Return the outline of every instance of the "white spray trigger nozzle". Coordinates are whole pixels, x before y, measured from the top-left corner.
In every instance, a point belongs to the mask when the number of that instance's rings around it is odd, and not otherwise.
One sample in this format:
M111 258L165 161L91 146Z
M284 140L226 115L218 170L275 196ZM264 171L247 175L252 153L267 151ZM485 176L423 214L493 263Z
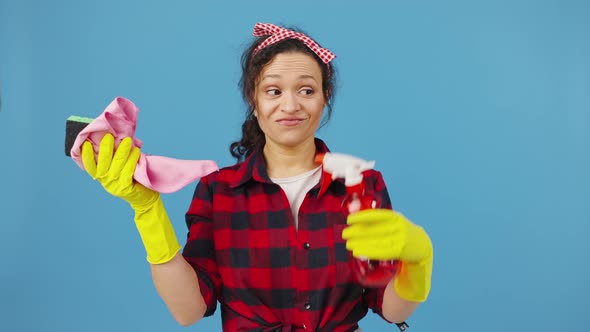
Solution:
M374 168L375 161L367 161L360 158L345 154L339 153L326 153L323 159L323 166L326 171L332 175L332 179L343 178L346 186L353 186L361 183L363 178L362 173L363 172Z

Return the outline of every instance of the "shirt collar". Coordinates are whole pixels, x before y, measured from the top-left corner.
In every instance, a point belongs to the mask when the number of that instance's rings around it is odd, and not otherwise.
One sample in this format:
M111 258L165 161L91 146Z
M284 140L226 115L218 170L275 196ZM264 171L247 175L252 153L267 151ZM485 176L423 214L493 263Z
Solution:
M272 183L268 175L266 168L266 162L263 153L262 146L252 152L252 154L245 159L239 166L231 182L230 187L235 188L244 184L251 180L263 183ZM332 181L331 174L327 173L322 170L322 174L320 182L320 190L318 196L323 194L327 189ZM316 154L330 152L327 146L320 138L315 138L314 140L316 148Z

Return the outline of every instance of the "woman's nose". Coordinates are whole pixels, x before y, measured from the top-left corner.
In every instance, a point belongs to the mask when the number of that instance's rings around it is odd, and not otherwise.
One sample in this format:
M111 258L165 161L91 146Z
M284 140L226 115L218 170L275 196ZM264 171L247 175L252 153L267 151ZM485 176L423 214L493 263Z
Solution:
M300 106L299 102L296 95L292 93L283 93L282 100L281 110L285 112L295 112L299 110Z

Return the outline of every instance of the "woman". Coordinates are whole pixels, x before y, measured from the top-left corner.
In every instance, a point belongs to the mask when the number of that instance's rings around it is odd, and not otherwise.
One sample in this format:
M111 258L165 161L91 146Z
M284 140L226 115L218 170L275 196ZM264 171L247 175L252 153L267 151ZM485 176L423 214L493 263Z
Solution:
M347 217L340 208L345 194L343 183L322 178L321 166L314 162L316 154L329 151L326 145L314 136L326 108L329 118L334 90L335 71L331 63L335 56L302 33L259 22L254 29L255 40L242 57L243 73L240 86L249 108L241 140L232 144L230 150L239 163L208 175L199 181L186 216L189 236L182 252L158 193L133 181L132 175L140 153L127 138L115 149L112 136L108 135L101 141L97 164L91 144L84 143L82 153L85 169L111 193L126 200L135 211L135 221L145 246L155 286L174 317L181 325L189 325L214 313L218 300L221 304L223 331L359 331L358 323L370 308L389 322L403 322L429 294L432 263L432 245L424 230L391 209L388 193L380 173L373 170L364 173L365 186L381 195L384 208L358 212ZM357 283L350 272L348 250L356 257L401 260L401 272L385 287L368 289Z

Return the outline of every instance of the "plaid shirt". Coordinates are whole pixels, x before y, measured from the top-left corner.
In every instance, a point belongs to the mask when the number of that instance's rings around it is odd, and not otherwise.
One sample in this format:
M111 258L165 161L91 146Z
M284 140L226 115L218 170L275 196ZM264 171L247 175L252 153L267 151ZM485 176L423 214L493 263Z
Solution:
M365 316L369 308L380 315L384 289L365 289L355 282L349 265L350 255L341 236L346 223L346 215L341 206L346 193L344 183L323 173L319 184L308 192L299 210L297 231L287 197L280 187L269 179L262 150L253 152L244 162L224 168L201 179L196 189L185 219L190 232L182 255L197 272L201 292L207 305L205 316L213 315L218 300L221 304L223 331L328 331L341 332L356 331L358 321ZM391 208L390 199L380 172L372 170L363 173L367 189L375 191L382 199L382 207ZM321 140L316 139L316 152L327 152L328 148Z

